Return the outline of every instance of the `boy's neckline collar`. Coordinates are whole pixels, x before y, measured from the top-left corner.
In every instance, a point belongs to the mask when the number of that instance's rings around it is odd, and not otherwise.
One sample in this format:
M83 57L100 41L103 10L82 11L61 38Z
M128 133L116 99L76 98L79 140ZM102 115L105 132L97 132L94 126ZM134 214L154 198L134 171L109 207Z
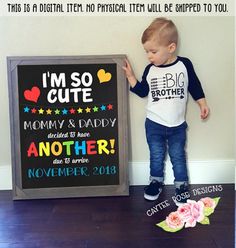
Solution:
M153 64L155 67L163 68L167 67L172 66L178 62L179 60L179 56L177 56L175 60L175 61L172 62L172 63L164 65L161 65L157 66Z

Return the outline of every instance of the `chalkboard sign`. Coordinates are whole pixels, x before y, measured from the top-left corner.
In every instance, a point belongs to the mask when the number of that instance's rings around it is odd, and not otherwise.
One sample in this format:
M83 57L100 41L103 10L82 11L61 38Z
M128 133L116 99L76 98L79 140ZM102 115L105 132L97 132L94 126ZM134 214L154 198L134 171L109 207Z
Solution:
M129 195L128 184L127 110L127 86L125 77L122 67L125 59L124 55L109 56L37 57L8 57L8 67L10 110L13 178L13 199L23 199L98 196Z

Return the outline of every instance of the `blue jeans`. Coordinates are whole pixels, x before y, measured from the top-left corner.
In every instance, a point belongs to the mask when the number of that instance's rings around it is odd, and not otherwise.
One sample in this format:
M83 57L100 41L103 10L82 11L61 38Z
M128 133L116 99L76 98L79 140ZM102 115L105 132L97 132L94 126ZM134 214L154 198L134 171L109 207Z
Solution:
M151 178L155 178L159 181L164 182L164 162L166 155L167 150L168 150L171 162L173 167L174 177L175 178L174 182L178 186L183 183L188 183L188 179L186 161L186 151L185 153L186 135L187 124L186 122L176 127L167 127L159 124L152 121L147 118L145 124L146 132L146 136L149 147L150 153L150 174Z

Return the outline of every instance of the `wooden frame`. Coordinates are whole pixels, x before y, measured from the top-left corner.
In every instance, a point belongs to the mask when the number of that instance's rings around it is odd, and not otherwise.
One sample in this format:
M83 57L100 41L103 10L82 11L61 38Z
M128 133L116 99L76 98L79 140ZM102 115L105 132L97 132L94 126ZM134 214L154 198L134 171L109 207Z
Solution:
M122 68L126 55L109 55L107 56L79 56L25 57L7 57L8 72L11 137L12 169L13 173L13 199L30 199L76 197L129 195L128 174L128 101L126 77Z

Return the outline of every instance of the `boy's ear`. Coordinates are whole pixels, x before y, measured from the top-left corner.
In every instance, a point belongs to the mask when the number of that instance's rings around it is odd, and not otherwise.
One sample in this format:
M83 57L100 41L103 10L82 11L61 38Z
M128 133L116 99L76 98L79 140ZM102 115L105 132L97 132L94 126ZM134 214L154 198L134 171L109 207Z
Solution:
M172 43L168 46L169 50L170 53L174 53L177 47L175 43L174 42Z

